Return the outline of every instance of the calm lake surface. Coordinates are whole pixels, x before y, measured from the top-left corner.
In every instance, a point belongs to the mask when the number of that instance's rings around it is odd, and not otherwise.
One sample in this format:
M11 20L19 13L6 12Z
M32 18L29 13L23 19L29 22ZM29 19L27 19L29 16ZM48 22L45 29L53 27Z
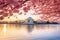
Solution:
M60 40L60 25L56 24L57 25L51 24L39 25L26 25L14 24L0 24L0 40Z

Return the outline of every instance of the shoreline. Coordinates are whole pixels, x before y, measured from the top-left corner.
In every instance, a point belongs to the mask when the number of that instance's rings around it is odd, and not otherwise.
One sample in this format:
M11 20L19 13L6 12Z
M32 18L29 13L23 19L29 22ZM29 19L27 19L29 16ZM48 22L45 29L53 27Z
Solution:
M29 25L40 24L60 24L58 23L40 23L28 24L24 24L23 22L23 25ZM22 23L0 23L1 24L21 24L22 26Z

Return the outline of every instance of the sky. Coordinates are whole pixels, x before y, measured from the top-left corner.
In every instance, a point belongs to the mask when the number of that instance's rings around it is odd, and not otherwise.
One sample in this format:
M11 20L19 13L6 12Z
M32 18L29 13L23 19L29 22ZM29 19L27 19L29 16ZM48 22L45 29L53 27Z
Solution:
M3 21L7 21L7 22L11 21L15 21L24 20L28 18L28 17L32 17L35 21L40 20L54 22L52 21L56 22L60 22L59 20L60 20L59 16L60 18L60 0L0 0L0 22Z

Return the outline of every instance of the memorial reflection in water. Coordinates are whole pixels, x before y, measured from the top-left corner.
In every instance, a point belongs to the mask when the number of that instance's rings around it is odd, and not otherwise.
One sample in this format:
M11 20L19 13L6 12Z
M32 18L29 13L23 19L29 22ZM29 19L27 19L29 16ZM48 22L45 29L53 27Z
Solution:
M54 39L59 40L60 38L60 25L56 24L58 25L52 25L54 24L50 25L52 24L46 25L48 24L42 25L26 25L14 24L0 24L0 39L3 40L50 40L51 39L56 40Z

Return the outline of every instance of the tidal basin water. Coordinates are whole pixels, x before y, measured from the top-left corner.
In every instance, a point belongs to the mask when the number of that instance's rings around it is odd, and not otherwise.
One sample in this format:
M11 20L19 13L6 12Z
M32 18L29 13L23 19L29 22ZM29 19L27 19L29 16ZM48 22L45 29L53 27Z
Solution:
M26 25L14 24L0 24L0 40L60 40L60 25L56 24L57 25L51 24L39 25Z

